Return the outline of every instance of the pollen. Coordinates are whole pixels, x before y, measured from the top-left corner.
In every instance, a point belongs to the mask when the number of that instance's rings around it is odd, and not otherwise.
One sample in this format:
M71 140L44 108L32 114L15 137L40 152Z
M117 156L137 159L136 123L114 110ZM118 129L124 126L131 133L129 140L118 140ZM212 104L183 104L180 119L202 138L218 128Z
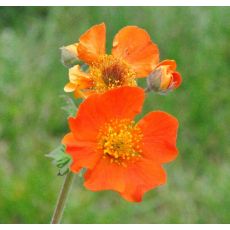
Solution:
M98 149L102 151L104 158L109 158L111 163L117 163L125 167L127 162L128 161L140 158L142 153L141 142L143 135L140 128L135 124L135 122L128 119L114 119L104 125L100 130L98 137Z
M135 80L136 74L130 67L127 63L120 59L111 55L103 55L99 57L97 61L93 62L91 66L90 67L89 72L94 83L94 85L96 92L101 93L111 89L116 88L122 86L135 86L137 85Z

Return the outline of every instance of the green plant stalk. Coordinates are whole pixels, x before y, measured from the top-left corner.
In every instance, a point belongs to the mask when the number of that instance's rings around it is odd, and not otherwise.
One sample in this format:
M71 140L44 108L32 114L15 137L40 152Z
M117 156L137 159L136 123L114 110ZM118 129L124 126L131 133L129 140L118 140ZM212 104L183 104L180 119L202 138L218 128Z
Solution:
M59 224L61 220L62 216L65 206L68 195L72 185L73 181L75 175L71 172L69 172L66 176L60 192L55 208L54 212L52 217L51 224Z

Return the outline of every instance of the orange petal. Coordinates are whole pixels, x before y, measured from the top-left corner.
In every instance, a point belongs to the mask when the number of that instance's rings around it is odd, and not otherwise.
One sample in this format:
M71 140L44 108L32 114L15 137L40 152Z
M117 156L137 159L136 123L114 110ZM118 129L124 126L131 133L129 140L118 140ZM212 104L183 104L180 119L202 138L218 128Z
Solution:
M106 115L108 121L112 118L123 119L128 119L133 120L135 116L141 112L142 107L144 100L144 91L143 89L139 87L134 87L124 86L122 87L116 88L112 90L107 91L102 97L101 95L101 108L106 111Z
M82 89L89 88L93 86L93 82L91 78L90 79L90 75L86 73L81 70L79 65L75 65L75 66L69 69L69 76L70 82L75 84L78 87L76 88Z
M182 78L179 72L175 72L171 75L173 75L173 80L175 88L177 88L181 85L182 81Z
M71 92L75 91L76 87L76 84L70 82L66 84L64 88L64 91L67 92Z
M174 160L178 154L178 151L176 147L176 141L177 135L178 123L177 119L170 115L164 112L159 111L155 112L152 112L146 115L137 125L142 129L143 135L143 154L146 158L151 159L157 162L162 163L168 162Z
M96 60L97 60L98 56L101 55L105 54L106 31L105 23L101 23L92 27L81 36L79 40L79 44L77 48L78 54L78 58L85 62L86 63L90 64Z
M66 153L70 155L71 155L72 159L72 163L70 167L72 169L70 170L74 172L78 172L80 171L82 167L78 166L80 165L75 165L74 161L73 160L73 156L75 155L76 151L76 142L74 137L72 133L67 133L69 134L66 134L62 140L62 144L65 145L66 149Z
M150 74L159 61L159 53L157 45L152 42L150 36L145 30L135 26L127 26L120 30L116 35L114 39L113 44L112 54L117 57L124 59L127 63L131 65L133 69L137 74L137 77L145 77Z
M124 172L125 168L115 163L111 163L109 158L101 158L93 170L87 170L87 171L84 176L85 177L85 181L84 186L89 189L93 191L108 190L114 190L120 192L124 191L125 186L124 179Z
M166 174L163 168L158 164L156 162L141 158L140 160L134 163L129 165L125 171L125 189L124 191L120 193L122 197L129 201L134 202L140 202L142 201L142 197L144 193L156 187L165 183L166 183Z
M92 143L90 142L95 142L97 141L98 129L97 123L92 120L90 120L90 116L89 115L84 117L82 116L77 115L77 117L76 118L70 117L68 120L69 126L71 131L74 135L77 141L83 142L81 141ZM79 115L79 110L78 113Z
M85 143L77 141L73 134L74 133L69 133L63 137L62 144L66 145L66 151L72 158L72 163L70 167L71 171L75 172L79 172L83 167L89 168L93 168L101 156L100 152L95 151L96 147L96 144L91 142L92 143Z
M161 75L160 80L161 78L160 86L160 90L165 91L170 90L174 88L178 88L180 85L182 81L182 79L179 73L177 72L175 72L177 66L175 61L173 60L165 60L161 62L160 62L155 69L155 72L160 71Z
M108 91L103 94L94 94L90 96L80 105L77 116L76 118L70 118L69 121L70 128L73 133L78 140L83 140L92 141L96 140L98 133L99 129L107 122L111 121L111 119L133 119L136 114L140 113L142 106L144 98L144 90L140 88L136 87L122 87L114 89Z
M177 66L176 61L174 60L167 60L169 59L165 60L161 62L157 65L157 67L162 66L169 66L169 68L171 71L175 71Z

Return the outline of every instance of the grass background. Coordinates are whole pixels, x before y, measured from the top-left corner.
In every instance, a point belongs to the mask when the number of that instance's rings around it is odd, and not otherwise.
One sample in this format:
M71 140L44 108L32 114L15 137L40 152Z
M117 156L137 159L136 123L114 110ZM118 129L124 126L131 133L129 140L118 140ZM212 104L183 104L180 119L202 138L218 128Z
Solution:
M180 88L167 96L150 94L145 103L144 113L158 109L164 110L176 116L180 122L178 141L180 153L178 159L165 167L168 173L168 184L146 193L143 203L137 204L129 203L123 200L115 193L110 191L94 193L85 189L82 185L82 179L76 179L64 214L63 223L230 223L230 169L229 165L230 147L229 143L230 105L229 89L230 83L230 7L10 7L0 7L0 174L0 223L49 223L63 178L56 176L57 170L45 156L59 144L62 137L68 130L65 112L59 108L63 105L63 100L58 96L63 94L63 86L68 81L67 70L60 62L59 47L75 42L81 34L93 25L104 21L107 26L107 46L110 51L113 36L122 27L128 25L137 25L146 29L160 48L161 59L169 58L177 61L179 70L183 77L183 83Z

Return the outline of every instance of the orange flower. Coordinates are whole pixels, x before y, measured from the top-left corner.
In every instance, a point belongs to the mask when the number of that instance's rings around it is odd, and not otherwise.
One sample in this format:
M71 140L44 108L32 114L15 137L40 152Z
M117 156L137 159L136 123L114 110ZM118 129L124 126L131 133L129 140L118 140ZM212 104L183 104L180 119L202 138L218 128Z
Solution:
M148 90L152 90L158 92L162 92L164 93L177 88L181 85L182 81L182 79L180 73L176 72L175 73L176 67L176 62L173 60L164 60L158 64L154 70L147 79L148 85Z
M145 77L150 74L157 64L159 60L159 54L157 46L151 40L150 36L145 30L135 26L127 26L121 29L115 36L113 42L113 46L111 55L106 55L106 28L104 23L92 27L81 36L78 43L74 44L76 48L76 55L79 59L88 64L89 68L84 74L91 80L91 84L82 88L76 83L72 81L72 77L73 73L78 79L78 82L84 81L81 72L79 75L79 68L75 73L75 69L70 69L69 76L73 90L73 83L75 86L74 91L82 90L82 92L89 91L100 93L110 89L122 86L136 86L136 82L135 78Z
M64 137L62 142L66 147L66 151L72 158L71 171L78 173L82 168L88 168L84 176L85 179L84 186L92 191L107 190L113 190L118 192L124 198L129 201L140 202L144 193L166 182L166 174L161 164L171 161L176 158L178 152L176 146L176 141L178 122L176 118L164 112L158 111L149 113L137 123L133 122L134 117L141 111L144 98L144 90L138 87L130 87L126 86L110 90L102 94L94 94L87 98L80 106L76 117L69 118L69 124L71 132Z

